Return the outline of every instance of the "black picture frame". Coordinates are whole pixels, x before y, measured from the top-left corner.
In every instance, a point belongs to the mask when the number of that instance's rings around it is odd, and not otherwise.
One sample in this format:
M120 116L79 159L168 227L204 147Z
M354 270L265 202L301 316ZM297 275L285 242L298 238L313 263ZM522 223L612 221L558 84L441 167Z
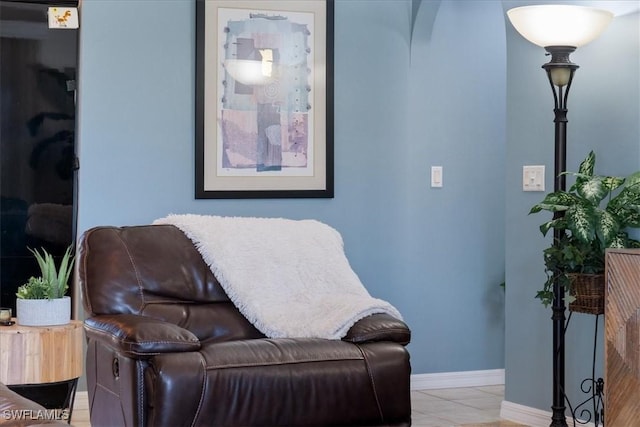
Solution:
M334 120L333 115L334 77L334 0L284 1L280 0L197 0L196 4L195 165L195 199L281 198L334 198ZM254 56L258 49L264 64L266 51L254 45L273 43L278 48L268 49L277 77L264 84L246 85L230 75L232 61L250 51ZM247 27L265 28L266 22L270 32L274 26L285 29L286 33L267 33L260 38L243 38ZM292 52L303 52L304 61L291 65ZM303 40L306 46L304 51L300 51L299 44L291 45L290 39ZM297 97L303 81L307 92Z

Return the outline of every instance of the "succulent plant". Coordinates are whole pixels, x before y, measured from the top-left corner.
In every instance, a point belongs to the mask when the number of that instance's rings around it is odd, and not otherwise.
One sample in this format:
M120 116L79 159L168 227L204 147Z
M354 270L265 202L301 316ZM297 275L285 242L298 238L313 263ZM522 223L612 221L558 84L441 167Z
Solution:
M72 246L68 246L58 268L56 268L55 261L52 255L42 248L42 254L37 250L29 249L33 254L39 266L42 275L38 277L30 277L26 283L19 287L16 294L17 298L24 299L47 299L62 298L66 293L68 289L68 282L73 266L74 261L72 251Z

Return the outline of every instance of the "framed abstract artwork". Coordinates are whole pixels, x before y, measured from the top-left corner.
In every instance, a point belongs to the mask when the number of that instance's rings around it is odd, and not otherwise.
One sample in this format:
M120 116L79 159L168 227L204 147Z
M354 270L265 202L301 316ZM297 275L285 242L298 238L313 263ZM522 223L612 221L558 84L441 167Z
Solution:
M195 193L196 199L217 198L333 198L333 38L334 0L196 0L196 110Z

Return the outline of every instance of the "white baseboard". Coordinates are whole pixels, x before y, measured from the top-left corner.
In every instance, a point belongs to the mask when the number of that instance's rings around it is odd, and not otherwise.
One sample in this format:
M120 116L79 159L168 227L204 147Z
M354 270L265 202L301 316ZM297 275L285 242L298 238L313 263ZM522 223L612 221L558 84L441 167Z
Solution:
M449 388L486 386L493 385L503 385L505 381L505 373L504 369L496 369L494 370L468 371L456 372L411 375L411 381L410 386L411 390L423 390Z
M550 412L518 404L503 400L501 405L500 416L501 418L529 426L534 427L548 427L550 422L551 416Z
M533 427L548 427L550 423L552 415L551 412L525 406L504 400L503 399L501 406L500 417L504 419L528 426ZM578 424L578 425L586 427L594 427L594 423ZM573 425L573 418L567 417L566 419L569 426Z

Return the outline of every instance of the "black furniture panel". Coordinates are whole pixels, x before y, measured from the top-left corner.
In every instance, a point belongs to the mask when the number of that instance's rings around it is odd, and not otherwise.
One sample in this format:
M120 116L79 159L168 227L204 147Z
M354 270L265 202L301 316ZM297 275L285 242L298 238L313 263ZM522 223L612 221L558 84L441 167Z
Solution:
M78 29L49 29L47 11L49 6L77 6L77 1L50 2L46 1L2 1L0 3L0 114L0 305L15 308L15 292L30 276L38 274L38 266L27 248L44 248L56 256L62 256L66 248L75 238L75 188L77 159L75 153L75 99Z

